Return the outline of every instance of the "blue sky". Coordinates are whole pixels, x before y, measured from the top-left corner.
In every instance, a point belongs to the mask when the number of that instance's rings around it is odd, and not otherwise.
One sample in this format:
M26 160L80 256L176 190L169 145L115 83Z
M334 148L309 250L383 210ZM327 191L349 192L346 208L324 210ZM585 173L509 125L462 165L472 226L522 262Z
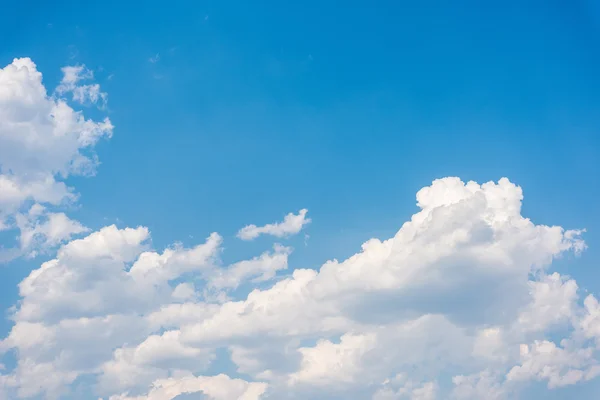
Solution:
M94 146L100 162L94 177L69 176L65 181L81 195L76 205L59 208L93 231L116 222L119 228L147 226L152 234L152 247L160 251L176 241L192 247L217 230L224 238L223 265L255 256L270 248L274 240L265 236L248 243L235 238L240 227L281 221L286 214L306 208L312 221L300 233L284 241L295 249L289 257L289 269L318 267L329 259L344 259L360 251L361 244L371 238L389 239L417 210L414 194L437 178L452 176L481 183L506 177L524 189L522 216L538 224L557 225L569 229L588 229L583 237L588 247L579 258L567 254L549 267L576 279L581 290L600 293L597 265L600 254L600 216L596 202L600 193L600 7L593 1L544 1L462 2L460 6L446 2L350 2L344 3L307 1L294 5L283 2L148 2L143 5L108 1L91 4L77 2L12 4L0 15L0 68L10 64L15 57L29 57L34 61L49 92L62 82L61 66L85 65L109 97L105 110L89 105L82 107L86 116L98 120L107 115L114 126L113 137ZM21 257L0 268L0 305L6 310L21 299L16 285L53 254L33 258ZM551 391L533 386L534 396L569 398L575 392ZM0 232L5 249L12 246L16 232ZM5 319L0 325L3 337L8 336L13 323ZM589 383L578 389L581 396L592 396Z

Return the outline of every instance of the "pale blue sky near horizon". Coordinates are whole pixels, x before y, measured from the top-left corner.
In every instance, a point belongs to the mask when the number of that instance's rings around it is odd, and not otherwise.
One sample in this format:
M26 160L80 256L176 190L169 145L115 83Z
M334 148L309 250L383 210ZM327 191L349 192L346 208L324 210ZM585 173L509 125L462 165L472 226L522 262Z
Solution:
M554 267L576 278L581 287L600 294L600 212L597 204L600 197L600 3L595 1L478 1L382 2L351 1L345 3L312 0L301 2L182 1L133 3L115 2L15 2L3 5L0 17L0 66L8 65L15 57L30 57L42 72L46 88L54 88L60 81L62 65L86 64L109 97L107 113L115 127L114 136L96 147L101 164L94 178L68 178L80 194L79 206L68 214L93 229L114 223L123 226L149 226L155 247L161 249L174 242L198 243L215 230L225 237L225 261L240 260L266 248L267 240L248 243L233 240L238 228L251 223L260 225L281 219L286 214L306 207L312 220L305 233L289 241L296 250L290 258L290 268L317 268L328 259L347 257L359 251L361 243L372 237L387 239L416 211L415 193L434 179L452 175L481 183L506 177L524 189L523 215L538 223L588 229L584 236L589 248L578 258L568 256ZM14 261L0 269L0 304L5 310L18 300L16 284L44 259ZM0 324L3 338L11 325L5 319ZM102 115L102 111L88 109L86 115ZM560 396L561 390L544 397ZM590 391L590 384L577 390Z

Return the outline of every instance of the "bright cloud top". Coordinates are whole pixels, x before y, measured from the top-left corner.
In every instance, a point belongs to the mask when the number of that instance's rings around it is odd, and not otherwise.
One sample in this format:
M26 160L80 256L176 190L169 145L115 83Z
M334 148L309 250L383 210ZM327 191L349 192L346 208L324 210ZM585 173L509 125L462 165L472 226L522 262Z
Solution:
M223 238L217 233L209 234L205 241L189 247L176 244L160 251L152 248L150 231L145 227L107 226L93 232L60 213L46 211L66 198L63 194L54 202L46 200L37 192L21 198L4 215L13 215L25 248L38 239L60 247L53 258L33 270L19 285L20 300L11 310L12 329L0 343L0 354L15 356L15 363L0 372L0 398L84 398L112 400L172 400L190 394L216 400L299 399L511 399L533 382L542 382L550 390L586 382L599 376L600 306L593 294L582 300L577 282L553 270L553 259L585 250L582 231L536 224L521 214L523 190L507 179L479 184L450 177L436 180L416 193L418 211L389 238L368 240L352 257L286 273L292 248L276 244L256 256L229 264L222 262ZM85 149L113 131L109 121L98 123L85 120L62 101L48 98L32 61L23 58L6 67L0 75L0 97L18 123L1 122L2 140L22 150L23 160L2 160L2 176L22 184L50 178L50 186L66 188L58 179L72 173L83 173L95 164ZM259 227L252 225L240 230L240 238L251 239L263 234L282 237L299 232L309 220L305 210L287 216L283 222ZM71 117L61 135L56 135L56 119L37 111L63 107ZM21 136L27 134L39 140L32 144ZM22 210L26 200L34 204Z
M300 232L305 225L311 222L311 219L306 217L308 210L306 209L302 209L296 214L290 213L285 216L283 221L281 222L269 224L259 227L252 224L240 229L237 235L241 240L252 240L261 235L270 235L281 238L294 235Z

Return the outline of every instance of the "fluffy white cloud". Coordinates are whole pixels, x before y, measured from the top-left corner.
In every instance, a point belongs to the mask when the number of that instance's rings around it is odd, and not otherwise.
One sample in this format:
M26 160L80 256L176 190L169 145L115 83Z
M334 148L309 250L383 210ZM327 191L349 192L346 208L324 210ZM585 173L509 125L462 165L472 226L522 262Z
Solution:
M16 183L46 183L43 178L73 174L91 173L97 162L94 156L88 152L98 140L104 137L110 137L113 127L108 119L98 122L85 119L81 112L75 111L62 99L49 97L42 82L42 74L38 72L35 64L28 58L14 59L13 63L0 70L0 141L0 158L3 175Z
M356 375L362 373L362 369L360 364L360 360L364 355L375 347L377 337L373 334L366 334L360 335L346 334L341 337L339 344L333 343L328 340L320 340L313 348L299 348L298 351L302 356L302 363L299 371L291 375L290 383L306 382L317 385L327 385L341 383L349 384L356 380Z
M215 270L211 277L209 282L211 286L218 288L236 288L244 281L249 280L253 283L263 282L274 278L277 272L288 268L288 257L292 250L290 247L286 247L276 244L272 253L266 252L261 255L250 260L244 260L236 263L225 270Z
M187 346L179 340L180 331L168 331L160 335L151 335L136 347L128 348L119 348L114 353L113 359L104 363L101 367L101 376L98 384L104 392L118 392L124 389L138 388L145 389L154 381L161 378L167 378L169 369L174 365L183 370L198 368L205 369L213 359L213 351Z
M16 215L16 224L20 231L20 246L22 251L27 253L29 249L29 256L35 256L40 251L44 251L72 238L75 234L76 235L90 231L89 229L83 226L78 222L71 219L63 213L52 213L46 212L45 207L35 203L27 213L20 213Z
M557 273L554 273L548 276L542 276L539 281L533 281L529 282L530 290L530 294L532 298L532 304L520 314L518 322L522 330L527 331L534 331L541 332L554 325L569 321L576 314L578 295L577 293L578 287L575 281L564 278Z
M171 400L181 394L192 393L201 393L211 400L258 400L265 391L268 386L264 383L249 383L240 379L232 379L225 375L221 374L213 377L199 377L189 376L178 378L171 378L156 381L148 395L142 396L131 397L124 395L111 396L109 400Z
M592 295L588 295L584 301L585 311L584 316L580 322L580 328L582 329L583 333L586 338L592 338L596 340L598 346L600 346L600 305L597 299Z
M10 254L18 255L25 251L35 251L30 246L36 242L44 247L56 245L77 233L82 233L85 228L61 214L33 212L17 221L17 214L33 204L47 206L55 206L75 202L79 196L61 180L71 175L89 175L94 173L98 162L92 148L100 139L112 136L113 127L108 117L101 121L86 120L80 111L74 111L61 96L49 96L42 82L42 75L30 58L19 58L0 70L0 229L22 228L20 252L15 249ZM89 78L83 70L65 68L65 76L59 88L69 84L75 90L77 81L84 77ZM31 218L41 214L48 219L44 224ZM96 89L91 88L89 92L93 94ZM97 96L105 96L98 91Z
M434 399L439 390L436 381L442 373L452 374L451 365L474 371L472 375L456 375L454 394L457 398L475 398L485 391L499 399L511 392L514 381L547 380L550 388L593 378L597 373L596 348L576 346L577 340L567 341L568 349L539 338L558 325L594 337L597 304L593 298L586 300L587 315L579 304L576 283L555 273L545 273L553 258L569 250L580 251L584 246L576 231L536 225L520 215L521 190L507 180L479 185L452 178L439 180L416 194L421 210L390 239L367 241L361 252L344 261L330 261L317 270L295 270L291 276L264 290L254 290L245 299L216 301L199 287L227 290L242 284L269 280L286 267L291 249L276 245L273 252L226 267L219 266L220 236L213 233L205 243L189 249L177 245L160 253L148 250L149 230L108 227L65 245L53 259L34 272L20 284L22 300L14 315L15 325L1 348L19 350L18 367L5 377L5 385L21 394L59 394L79 376L94 376L98 393L131 392L114 398L164 399L194 390L216 398L254 396L303 398L316 387L321 396L349 396L353 393L369 393L376 398ZM213 378L202 377L219 348L227 348L239 371L261 383L238 382L236 392L218 392L236 385L203 389ZM36 380L39 374L52 370L60 379L49 382ZM155 382L147 395L138 394Z
M507 380L547 380L550 388L565 386L575 384L580 381L593 379L600 374L600 366L594 358L595 349L591 348L578 348L570 350L556 346L554 343L545 340L541 341L535 341L531 347L525 344L521 345L521 364L514 367L507 373Z
M301 209L297 215L290 213L285 216L283 221L278 223L269 224L259 227L252 224L240 229L237 235L241 240L252 240L261 235L271 235L277 237L287 237L298 233L307 224L311 222L311 219L306 217L308 210L306 209Z

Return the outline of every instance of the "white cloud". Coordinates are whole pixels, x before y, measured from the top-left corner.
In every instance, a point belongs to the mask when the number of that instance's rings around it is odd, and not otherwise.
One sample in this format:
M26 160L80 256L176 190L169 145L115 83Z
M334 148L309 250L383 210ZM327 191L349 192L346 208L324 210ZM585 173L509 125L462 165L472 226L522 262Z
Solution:
M189 376L178 378L172 378L155 381L152 389L147 396L128 397L127 395L111 396L109 400L171 400L181 394L190 393L201 393L207 396L211 400L258 400L265 391L267 387L266 383L247 382L240 379L233 379L223 374L211 377L199 376L200 377Z
M101 374L99 385L103 392L118 392L124 389L139 388L144 389L150 386L154 380L168 378L168 372L175 365L180 369L200 368L205 369L213 359L213 352L209 350L204 350L182 344L179 339L180 331L168 331L160 335L151 335L138 345L131 348L120 348L115 350L113 358L100 366Z
M588 295L584 302L585 310L584 315L580 322L580 328L582 329L583 333L586 338L594 338L597 342L597 346L600 346L600 305L596 297L592 295Z
M291 375L290 382L292 385L298 383L310 383L316 385L327 385L343 383L347 384L352 382L356 379L356 375L362 372L360 360L366 353L375 347L376 340L376 336L372 334L357 335L351 334L346 334L341 337L339 344L333 343L328 340L320 340L315 347L298 349L302 356L302 360L301 367L299 371Z
M63 213L48 213L43 206L35 203L26 214L16 214L16 224L20 231L20 243L21 251L34 257L39 251L43 252L60 244L71 239L75 235L90 231L79 223L69 218Z
M100 139L112 136L113 127L108 117L101 121L86 120L82 113L71 108L61 96L49 96L42 82L42 75L30 58L19 58L0 70L0 230L24 228L20 236L21 248L8 250L14 257L25 251L36 251L29 244L39 244L43 247L54 246L76 234L83 232L83 227L76 222L70 220L62 213L47 212L36 214L48 220L44 223L31 218L36 215L23 213L30 205L52 207L76 202L78 195L61 180L71 175L93 175L99 160L93 152L94 146ZM64 78L60 87L66 85L74 88L79 79L90 77L89 73L77 67L64 69Z
M507 375L508 381L537 380L547 380L550 388L565 386L592 379L600 374L600 366L594 358L595 348L577 348L571 350L559 347L547 340L534 341L532 346L521 345L521 363L510 370Z
M244 281L249 280L254 283L267 281L274 278L277 272L288 268L288 257L292 250L291 248L275 244L273 253L266 252L261 255L250 260L244 260L236 263L226 269L215 270L211 275L209 282L210 286L218 288L236 288Z
M166 283L186 273L201 272L207 273L210 268L215 264L222 238L214 232L207 240L205 244L196 246L190 249L186 249L180 246L174 246L173 248L167 249L161 254L154 252L146 252L140 255L129 271L129 275L136 281L147 281L156 284Z
M509 356L506 352L506 343L505 332L499 327L480 328L477 332L474 339L472 355L475 357L484 359L489 362L503 362L507 361Z
M243 240L252 240L263 234L270 235L277 237L285 237L298 234L305 225L311 222L311 220L305 216L309 210L303 209L296 215L292 213L287 214L282 222L278 223L269 224L259 227L255 225L249 225L239 230L237 236Z
M540 280L529 282L530 290L530 294L533 300L529 307L523 311L519 317L519 323L522 329L528 331L537 331L541 332L554 325L569 321L574 315L577 309L578 293L577 295L578 286L574 280L568 280L556 273L551 275L547 276L542 276Z
M61 81L61 85L56 89L60 92L71 90L79 81L93 78L93 72L87 69L82 65L77 66L68 66L62 68L63 76Z
M175 299L184 300L189 300L194 298L196 294L195 288L193 284L188 282L177 285L174 290L172 294Z
M92 71L87 69L84 65L80 65L76 66L62 67L63 77L56 91L60 96L70 92L74 101L80 104L90 103L95 104L99 104L100 107L105 107L107 102L108 94L101 91L99 84L79 84L81 81L93 79L94 76Z
M54 99L48 96L42 82L42 76L30 58L17 59L0 71L0 156L3 178L17 186L16 190L23 193L16 196L17 203L28 197L45 196L44 202L58 202L63 198L46 194L57 185L53 177L93 173L97 160L89 152L99 139L111 136L113 127L109 119L98 122L84 119L83 115L67 105L63 99ZM59 192L65 195L66 190L62 188Z

